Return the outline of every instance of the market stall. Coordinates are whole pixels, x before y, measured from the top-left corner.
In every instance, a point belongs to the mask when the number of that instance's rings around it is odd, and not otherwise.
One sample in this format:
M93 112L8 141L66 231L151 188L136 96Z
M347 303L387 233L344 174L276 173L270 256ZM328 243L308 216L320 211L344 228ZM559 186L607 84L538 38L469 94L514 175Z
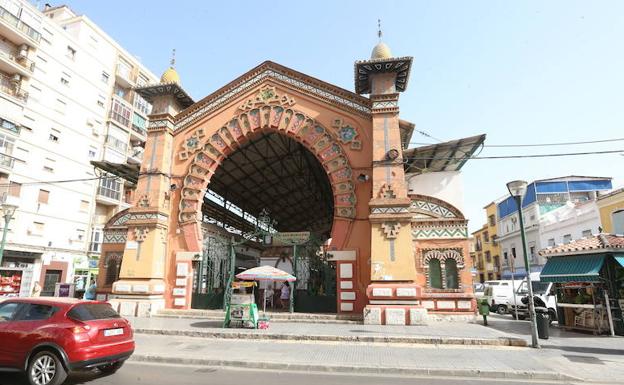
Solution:
M555 284L557 296L558 324L565 329L591 332L597 334L624 335L624 322L622 318L622 311L624 295L624 254L617 250L611 251L609 240L621 240L619 236L601 235L588 239L584 239L554 248L543 250L539 253L549 258L540 275L541 282L551 282Z

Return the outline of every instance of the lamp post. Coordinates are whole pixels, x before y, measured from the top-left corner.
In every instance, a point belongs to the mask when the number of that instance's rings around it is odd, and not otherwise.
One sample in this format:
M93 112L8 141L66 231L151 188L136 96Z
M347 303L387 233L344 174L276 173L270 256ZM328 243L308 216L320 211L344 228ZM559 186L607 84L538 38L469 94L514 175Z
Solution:
M511 196L516 202L518 209L520 230L525 268L527 276L527 281L529 301L528 302L529 314L531 327L532 343L532 348L539 348L538 338L537 333L536 316L533 299L533 292L530 274L530 264L527 253L525 233L522 210L522 198L526 193L528 182L520 180L516 180L507 183L507 187Z
M6 237L8 230L8 226L13 217L14 214L17 208L17 206L9 204L3 203L0 207L1 212L4 219L4 225L1 243L0 244L0 267L2 266L2 262L4 251L6 241Z

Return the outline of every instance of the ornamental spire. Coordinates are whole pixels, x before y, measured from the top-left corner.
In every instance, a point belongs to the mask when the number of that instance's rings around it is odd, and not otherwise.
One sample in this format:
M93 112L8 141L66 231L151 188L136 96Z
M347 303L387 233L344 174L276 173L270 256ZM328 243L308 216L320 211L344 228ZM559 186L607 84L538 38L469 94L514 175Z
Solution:
M170 65L173 69L175 65L175 56L176 50L174 47L172 50L172 54L170 62Z
M382 20L378 19L378 30L377 34L380 42L382 39L382 35L383 35L381 27L381 21Z

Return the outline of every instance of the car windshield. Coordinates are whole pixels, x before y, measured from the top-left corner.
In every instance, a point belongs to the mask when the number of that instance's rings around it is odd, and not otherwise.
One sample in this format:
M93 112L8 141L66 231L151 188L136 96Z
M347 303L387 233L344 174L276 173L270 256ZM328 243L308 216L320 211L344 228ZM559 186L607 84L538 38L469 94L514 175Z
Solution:
M534 295L540 294L544 294L546 293L550 283L538 281L531 281ZM518 288L517 293L520 294L528 294L528 289L526 281L523 281L520 287Z
M82 304L76 306L69 311L68 316L73 319L80 321L87 321L94 320L107 319L120 318L120 316L110 305L106 304Z

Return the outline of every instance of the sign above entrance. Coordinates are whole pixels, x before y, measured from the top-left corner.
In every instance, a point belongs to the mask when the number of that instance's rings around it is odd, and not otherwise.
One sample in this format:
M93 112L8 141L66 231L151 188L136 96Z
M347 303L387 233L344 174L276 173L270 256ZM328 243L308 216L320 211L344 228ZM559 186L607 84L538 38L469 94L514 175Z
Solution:
M271 235L272 236L272 240L271 244L274 246L281 246L298 245L306 243L310 240L310 232L278 232Z

